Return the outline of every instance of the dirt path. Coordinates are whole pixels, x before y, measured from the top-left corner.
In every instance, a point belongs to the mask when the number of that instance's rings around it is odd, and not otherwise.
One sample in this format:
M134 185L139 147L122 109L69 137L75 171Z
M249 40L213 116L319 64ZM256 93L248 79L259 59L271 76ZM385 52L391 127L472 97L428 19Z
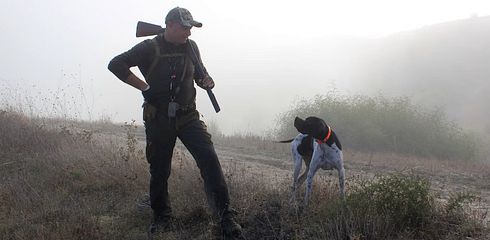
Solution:
M377 174L386 174L399 172L408 173L413 173L425 177L431 181L431 188L434 192L440 201L446 201L452 195L459 193L469 193L479 197L480 199L471 206L475 209L479 209L480 214L485 214L490 211L490 167L488 164L478 163L468 164L451 161L444 161L432 159L422 159L410 157L401 157L388 154L384 155L378 154L344 153L347 180L357 177L371 177ZM292 171L293 167L291 157L282 154L268 152L265 154L259 153L255 150L250 148L236 147L226 146L217 144L216 149L221 161L225 167L244 168L251 174L256 174L265 179L271 182L275 182L292 179ZM338 174L334 171L320 171L317 173L322 179L326 178L336 182ZM490 216L486 216L485 222L490 223Z
M481 210L482 214L490 211L490 163L464 163L452 161L445 161L434 159L424 159L408 156L401 156L390 154L378 154L352 153L344 150L344 158L347 180L358 177L371 177L377 174L386 174L400 172L417 174L430 180L432 189L439 200L444 201L456 193L469 193L477 196L481 199L474 203L473 208ZM240 171L260 177L270 183L282 183L291 181L293 168L291 156L287 145L282 149L269 149L258 142L250 146L231 144L219 141L214 145L225 171ZM337 181L338 174L334 171L318 171L316 179L325 179ZM177 143L177 147L190 156L181 143ZM485 221L490 224L490 213ZM144 140L143 136L138 136L138 140Z

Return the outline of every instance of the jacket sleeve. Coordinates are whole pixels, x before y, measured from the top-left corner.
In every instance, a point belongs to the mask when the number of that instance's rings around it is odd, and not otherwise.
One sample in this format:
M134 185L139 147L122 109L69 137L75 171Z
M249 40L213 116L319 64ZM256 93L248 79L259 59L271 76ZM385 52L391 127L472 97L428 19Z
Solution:
M201 58L200 52L196 43L195 42L195 41L190 40L190 42L192 45L193 49L194 49L197 56L197 61L201 64L202 68L203 66L204 76L201 76L199 71L197 71L198 66L195 66L196 70L195 72L194 70L194 79L202 79L206 76L210 76L209 75L206 68L205 68Z
M108 65L108 69L118 78L123 81L126 81L130 73L130 68L136 66L140 67L143 65L147 64L153 51L152 45L148 39L134 46L134 47L129 50L115 57L110 61Z

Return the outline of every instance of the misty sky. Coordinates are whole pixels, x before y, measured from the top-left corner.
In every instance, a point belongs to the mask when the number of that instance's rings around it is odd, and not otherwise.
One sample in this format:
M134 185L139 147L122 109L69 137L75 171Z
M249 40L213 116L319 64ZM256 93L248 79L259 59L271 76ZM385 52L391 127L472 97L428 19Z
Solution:
M215 115L204 90L198 90L198 107L205 121L216 121L224 133L247 132L259 133L268 131L272 126L274 117L285 110L296 100L327 92L334 88L349 93L353 88L346 77L332 76L332 69L347 67L322 62L322 56L316 53L315 48L333 40L360 38L369 39L383 37L397 32L417 29L426 25L475 16L490 16L490 2L465 0L456 1L426 0L396 1L392 0L346 1L307 0L299 1L259 1L255 0L239 1L210 0L204 1L136 1L118 0L96 1L92 0L76 1L47 0L43 1L23 0L3 0L0 10L1 56L0 87L4 88L0 100L5 101L21 101L33 105L36 110L52 114L66 113L94 120L104 117L120 122L135 120L141 124L141 108L142 98L140 92L122 83L106 69L111 58L143 40L135 38L135 27L138 20L162 24L167 11L176 6L184 7L190 10L196 20L200 21L205 25L200 29L193 29L191 38L197 41L205 64L216 83L215 93L223 111ZM344 55L333 48L329 51L340 58ZM55 101L63 102L58 106L52 106Z

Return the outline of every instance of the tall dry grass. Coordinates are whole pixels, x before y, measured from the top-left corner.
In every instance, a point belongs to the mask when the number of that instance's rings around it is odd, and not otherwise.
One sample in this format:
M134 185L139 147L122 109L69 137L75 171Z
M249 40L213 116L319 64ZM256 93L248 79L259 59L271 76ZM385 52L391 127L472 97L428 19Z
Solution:
M0 145L1 149L0 174L0 236L4 239L147 239L146 231L151 219L150 211L136 208L135 201L147 192L148 178L148 166L144 159L141 143L135 140L140 129L131 122L119 127L121 134L110 135L85 129L70 127L45 127L36 121L16 112L0 111ZM354 239L459 239L466 237L485 239L486 227L480 223L481 215L472 215L464 208L472 196L458 195L448 205L430 201L430 193L423 188L428 183L409 175L396 181L385 181L351 176L347 186L349 193L345 202L340 201L336 179L321 174L316 178L313 197L310 208L301 214L294 206L289 204L289 179L279 179L272 183L248 168L245 162L224 163L225 175L229 186L233 205L238 212L237 220L243 225L245 239L344 239L349 235ZM220 239L215 219L211 215L206 203L198 170L189 153L178 147L174 154L173 169L170 181L171 198L177 219L177 227L172 231L157 235L155 239ZM412 224L411 220L395 223L388 218L399 212L385 212L383 208L372 207L399 201L415 201L419 199L406 199L387 194L383 189L395 189L420 193L428 201L419 203L428 204L429 211L416 215L422 225ZM418 210L409 208L401 212L408 216ZM230 142L250 141L243 137ZM374 196L369 189L376 189L380 194ZM262 140L251 138L259 145ZM371 203L365 199L378 200ZM420 187L413 190L410 186Z
M117 233L119 226L112 223L117 219L125 219L124 215L133 214L125 210L131 208L131 198L138 196L137 192L144 192L147 175L141 159L123 161L119 139L99 141L88 131L75 131L62 127L58 131L35 124L31 119L17 113L2 111L0 119L1 149L1 157L0 170L2 178L1 188L2 212L6 214L1 219L0 235L7 239L102 239L106 231Z

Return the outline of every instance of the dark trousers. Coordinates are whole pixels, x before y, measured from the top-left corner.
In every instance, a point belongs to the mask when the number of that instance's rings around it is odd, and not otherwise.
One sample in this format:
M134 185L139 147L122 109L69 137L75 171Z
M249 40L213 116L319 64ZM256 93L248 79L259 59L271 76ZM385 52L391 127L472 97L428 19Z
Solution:
M145 122L147 140L146 153L147 159L150 165L150 198L151 204L155 217L168 215L171 214L171 210L168 189L168 181L171 171L171 163L173 152L177 137L179 138L192 155L195 160L200 171L201 176L204 181L204 188L207 195L208 202L214 213L220 216L229 211L229 195L228 190L220 164L211 139L211 135L207 132L206 125L197 118L176 129L175 123L162 114L157 114L156 118Z

